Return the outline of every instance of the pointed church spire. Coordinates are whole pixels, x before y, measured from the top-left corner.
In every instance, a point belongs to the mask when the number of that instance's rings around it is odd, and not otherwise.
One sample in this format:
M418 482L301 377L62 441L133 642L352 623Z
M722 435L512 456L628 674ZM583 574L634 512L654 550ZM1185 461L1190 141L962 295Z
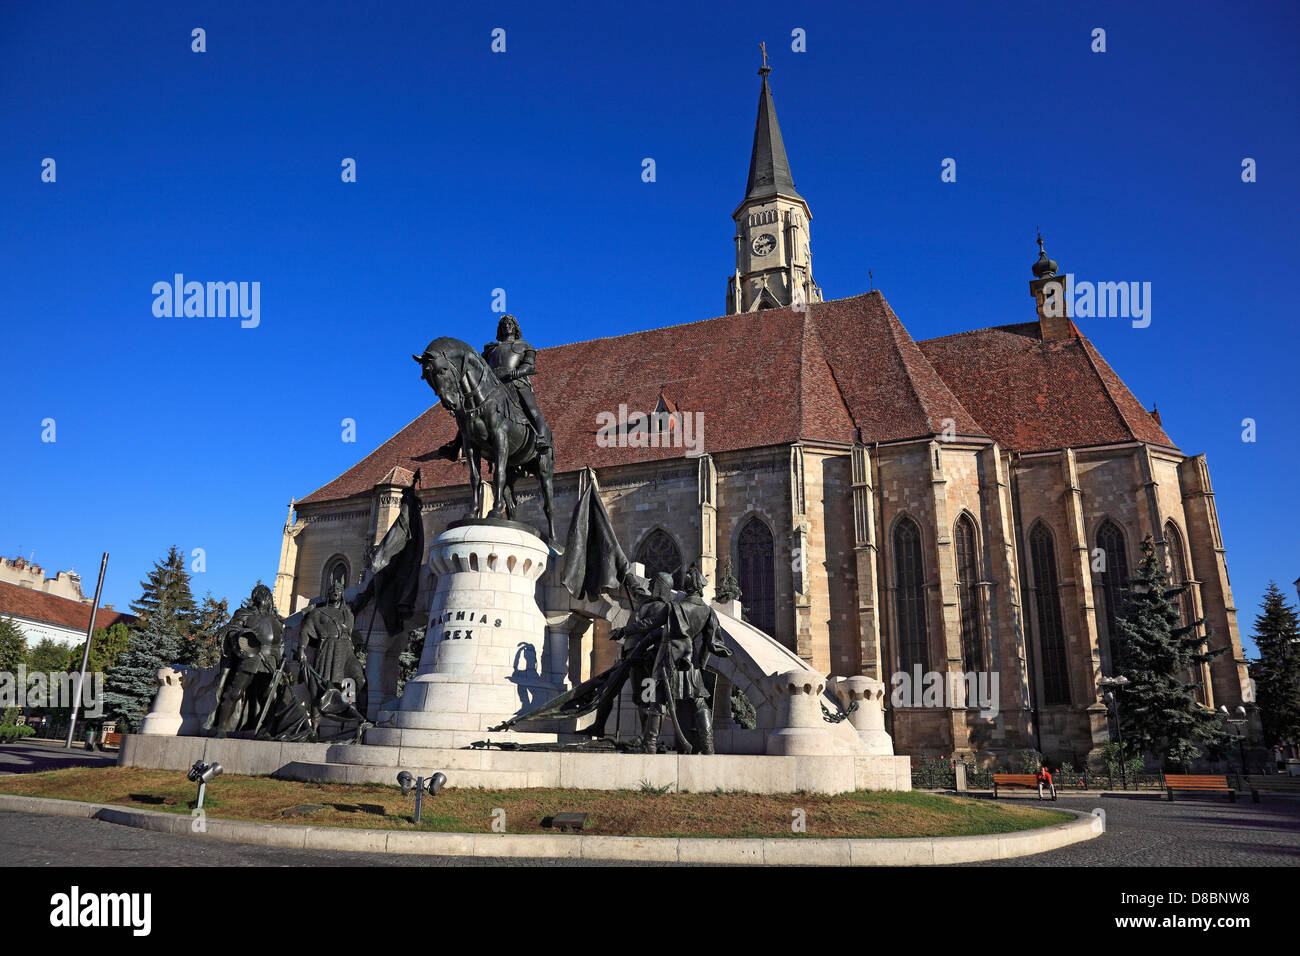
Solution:
M810 208L795 188L768 81L770 71L763 44L763 64L759 71L762 80L746 196L731 215L736 224L735 242L736 270L728 279L726 313L733 314L821 302L823 294L812 278L809 244Z
M762 80L745 202L781 195L803 200L795 188L767 77L772 69L766 65L767 54L763 49L763 64L759 71Z

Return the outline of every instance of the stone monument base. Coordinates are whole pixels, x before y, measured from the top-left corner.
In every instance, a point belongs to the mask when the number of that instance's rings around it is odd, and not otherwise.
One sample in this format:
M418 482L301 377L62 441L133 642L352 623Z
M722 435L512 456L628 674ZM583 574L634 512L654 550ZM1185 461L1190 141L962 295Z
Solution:
M717 790L756 793L840 793L858 790L911 790L910 759L905 756L834 754L783 756L735 754L701 755L507 751L492 749L459 749L331 744L284 743L251 740L127 735L123 738L119 766L185 771L197 760L220 762L227 773L271 775L283 779L319 782L396 784L397 774L404 769L418 776L446 773L448 787L511 789L536 787L605 790L639 790L644 783L678 792L711 792Z
M567 638L552 639L547 635L545 618L536 603L537 583L546 570L550 550L528 526L510 520L465 519L454 522L431 542L427 563L438 580L431 600L424 649L415 675L406 684L394 709L378 713L379 726L367 730L364 743L392 747L452 748L466 746L487 736L488 729L566 691ZM542 725L511 735L519 744L561 741L560 727Z

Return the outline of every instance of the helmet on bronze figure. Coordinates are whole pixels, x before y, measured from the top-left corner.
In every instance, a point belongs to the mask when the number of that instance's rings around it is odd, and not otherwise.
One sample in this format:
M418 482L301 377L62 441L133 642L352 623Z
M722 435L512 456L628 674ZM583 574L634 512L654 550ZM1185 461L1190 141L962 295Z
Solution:
M653 597L665 601L670 601L674 589L672 576L665 572L659 572L655 576L652 586L652 592Z
M253 588L251 595L250 603L255 607L269 606L273 600L271 589L264 584L260 583Z

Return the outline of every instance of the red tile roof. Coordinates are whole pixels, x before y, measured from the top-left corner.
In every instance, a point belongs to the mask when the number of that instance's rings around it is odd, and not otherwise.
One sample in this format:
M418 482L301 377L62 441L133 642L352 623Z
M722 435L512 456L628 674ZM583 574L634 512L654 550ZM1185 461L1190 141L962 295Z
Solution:
M555 434L557 472L576 471L589 464L596 469L642 461L682 457L683 448L605 447L596 442L601 412L617 415L622 404L629 414L654 412L661 396L683 416L702 413L702 450L712 452L787 443L802 439L852 443L854 425L832 377L815 324L807 315L788 308L720 318L543 349L537 355L536 398ZM368 491L395 465L421 472L421 487L449 486L467 481L467 467L424 457L455 434L454 421L436 404L360 463L300 502L309 503L344 498Z
M1146 411L1085 337L1043 342L1037 321L968 332L920 342L920 349L969 411L1005 449L1023 452L1139 441L1167 447L1176 447L1150 412Z
M537 398L556 436L557 473L681 457L683 448L606 447L597 443L600 413L652 412L661 400L684 415L703 414L702 450L712 453L805 440L837 443L894 441L938 435L951 428L959 437L999 441L1009 450L1024 451L1134 440L1174 444L1085 339L1043 343L1036 323L984 330L915 343L879 291L814 305L802 313L790 308L723 317L545 349L538 353ZM456 431L451 417L436 403L359 463L298 503L312 504L366 493L395 469L421 470L421 487L445 487L467 482L467 467L428 457Z
M18 617L83 631L89 626L91 606L77 601L5 582L0 582L0 615ZM109 627L118 622L129 624L136 619L132 614L99 608L95 621L96 629Z
M933 368L879 291L812 306L827 356L864 442L884 442L942 434L950 426L957 436L988 437Z

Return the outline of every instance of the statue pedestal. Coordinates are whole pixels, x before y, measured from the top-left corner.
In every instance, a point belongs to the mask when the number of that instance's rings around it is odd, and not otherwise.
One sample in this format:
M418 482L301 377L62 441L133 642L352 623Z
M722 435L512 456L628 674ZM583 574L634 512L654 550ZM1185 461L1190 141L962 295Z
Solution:
M431 605L424 649L416 675L407 683L388 727L376 727L366 732L366 744L412 747L462 747L490 736L493 741L541 742L557 740L557 733L487 733L488 729L565 691L566 659L555 660L548 647L545 619L535 600L537 582L546 569L550 549L524 524L503 520L469 519L454 524L430 544L428 564L437 581Z

